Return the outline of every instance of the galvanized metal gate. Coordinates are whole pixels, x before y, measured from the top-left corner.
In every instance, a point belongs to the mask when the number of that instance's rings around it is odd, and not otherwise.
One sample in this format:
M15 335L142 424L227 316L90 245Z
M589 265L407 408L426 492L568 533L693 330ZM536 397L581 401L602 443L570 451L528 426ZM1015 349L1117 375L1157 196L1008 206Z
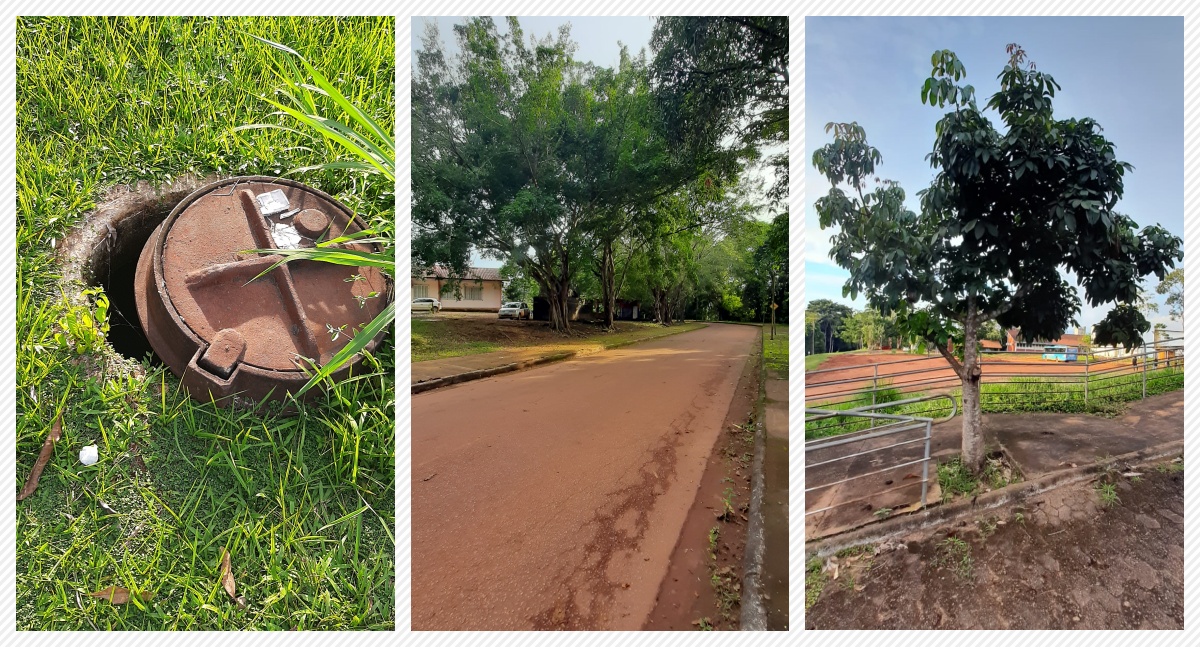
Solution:
M902 491L914 489L913 474L886 479L887 475L920 465L920 507L927 506L931 482L936 482L936 474L930 475L932 425L946 421L957 415L957 405L953 397L943 394L920 397L845 410L805 409L806 424L825 420L822 426L833 435L804 442L806 469L806 523L815 515L835 518L831 526L855 525L854 514L831 514L837 509L856 504L876 513L890 508L877 507L869 502L906 500ZM878 409L890 408L938 399L949 400L950 414L937 419L925 417L873 412ZM871 477L883 479L883 483L872 483ZM816 523L817 527L831 523Z

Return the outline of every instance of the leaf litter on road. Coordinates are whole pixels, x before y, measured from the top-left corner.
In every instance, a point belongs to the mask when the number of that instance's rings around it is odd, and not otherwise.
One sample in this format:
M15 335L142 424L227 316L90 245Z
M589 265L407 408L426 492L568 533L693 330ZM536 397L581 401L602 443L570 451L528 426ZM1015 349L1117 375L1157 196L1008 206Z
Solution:
M49 433L44 441L38 457L28 476L24 486L17 497L17 501L23 500L35 492L41 475L53 454L55 443L61 438L62 430L61 413L55 420Z

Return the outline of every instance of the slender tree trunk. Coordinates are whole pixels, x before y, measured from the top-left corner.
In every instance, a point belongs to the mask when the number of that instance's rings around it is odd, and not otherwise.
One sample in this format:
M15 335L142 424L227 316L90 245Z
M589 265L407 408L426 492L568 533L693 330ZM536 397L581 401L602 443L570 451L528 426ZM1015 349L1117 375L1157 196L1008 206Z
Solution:
M973 300L969 300L968 313L964 327L964 359L960 376L962 381L963 428L962 439L962 461L971 473L977 475L982 471L985 457L985 449L981 418L981 371L978 354L978 324L975 320L976 314L976 307Z
M616 293L615 278L615 266L613 244L611 240L604 242L602 253L601 282L605 313L604 324L605 330L612 330L614 326Z

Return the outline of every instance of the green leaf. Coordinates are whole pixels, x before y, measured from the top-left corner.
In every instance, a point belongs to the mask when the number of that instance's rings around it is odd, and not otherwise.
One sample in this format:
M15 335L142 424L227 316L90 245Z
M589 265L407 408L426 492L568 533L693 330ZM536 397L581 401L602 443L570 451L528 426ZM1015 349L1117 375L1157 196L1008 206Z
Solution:
M377 316L369 323L356 333L348 343L311 377L309 381L294 395L297 399L309 390L330 376L351 361L355 355L363 351L372 340L391 325L395 317L395 302L393 301Z

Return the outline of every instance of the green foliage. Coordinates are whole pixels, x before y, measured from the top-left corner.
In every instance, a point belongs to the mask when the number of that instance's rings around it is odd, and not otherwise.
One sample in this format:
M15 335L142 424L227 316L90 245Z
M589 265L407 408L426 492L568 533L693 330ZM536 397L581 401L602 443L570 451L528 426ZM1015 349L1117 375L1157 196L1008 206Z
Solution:
M581 256L585 232L574 202L560 199L580 189L566 167L566 148L578 140L563 135L578 132L590 115L589 90L583 74L574 69L569 28L564 27L556 37L528 43L517 19L509 17L507 33L501 34L490 17L475 17L454 28L460 51L454 61L447 58L435 24L430 24L417 54L412 83L412 170L413 266L442 264L456 276L465 275L472 250L518 263L539 283L543 295L551 301L552 326L562 331L570 329L565 317L565 302L576 268L570 261Z
M805 611L809 610L817 601L820 597L828 578L823 569L824 561L817 557L813 557L806 562L805 575Z
M767 369L776 371L784 376L788 376L789 356L788 333L788 325L776 325L775 340L770 338L769 325L763 328L764 351L764 361Z
M500 277L506 282L503 291L503 298L507 301L519 301L532 305L533 298L538 292L537 282L531 278L517 265L511 262L505 262L499 270Z
M767 230L765 240L754 252L753 261L755 269L755 276L760 284L758 301L766 320L770 318L770 304L775 303L778 307L775 312L776 321L787 321L789 217L785 211L775 216Z
M921 303L926 316L909 319L915 331L943 346L953 324L976 323L995 318L1002 327L1020 327L1025 339L1060 337L1079 310L1080 300L1058 272L1061 266L1078 275L1092 306L1116 300L1128 304L1137 297L1137 277L1152 273L1161 276L1182 257L1181 240L1155 225L1138 230L1135 222L1113 210L1124 191L1123 177L1130 166L1115 159L1113 147L1092 119L1054 120L1050 104L1058 83L1026 63L1021 48L1010 45L1011 62L1001 73L1001 88L986 106L998 113L1008 132L997 131L975 102L971 88L954 85L966 72L954 53L943 50L933 56L933 74L922 90L922 101L937 106L954 106L937 124L934 148L928 159L938 172L931 186L921 193L920 216L904 207L905 194L896 183L884 181L872 191L864 192L881 158L857 124L830 124L836 138L814 154L814 164L835 186L815 203L823 228L838 226L831 256L852 274L844 290L853 297L862 292L881 311L910 311Z
M826 299L817 299L809 303L807 309L817 315L815 326L813 347L814 353L824 353L835 352L852 349L851 341L843 339L840 335L843 319L853 316L853 309L843 304Z
M1144 342L1142 335L1150 329L1150 324L1136 306L1122 303L1115 306L1095 328L1094 343L1101 346L1123 346L1126 351L1142 346Z
M979 481L963 464L960 458L957 457L949 461L937 465L938 480L944 502L952 500L956 496L972 496L979 490Z
M315 140L333 143L352 154L356 159L324 162L293 169L291 174L315 171L360 172L369 175L381 174L388 182L395 183L395 142L389 130L352 102L304 57L290 47L253 35L256 40L286 54L278 71L286 86L280 93L287 99L285 104L264 97L266 102L280 110L277 114L291 119L312 132ZM375 267L395 278L394 240L394 206L375 216L371 220L385 223L380 232L368 229L357 234L320 242L314 248L285 250L273 249L252 250L258 253L281 255L282 259L255 278L263 276L276 266L302 259L356 267ZM372 320L353 333L350 341L323 366L314 366L313 376L294 396L299 397L341 369L362 353L371 342L391 327L395 317L395 304L393 300ZM254 124L233 130L268 129L292 130L277 124ZM384 251L378 252L344 248L345 244L380 245ZM340 112L348 117L349 124L339 121L333 116ZM304 69L303 75L296 66L297 60Z
M1102 507L1108 508L1119 504L1120 500L1117 494L1115 484L1110 482L1105 483L1098 483L1095 488Z
M108 313L109 301L102 288L94 288L83 291L83 296L94 303L95 311L85 305L77 305L65 302L62 306L64 310L57 323L59 330L53 337L60 349L65 350L73 349L77 354L94 353L104 347L109 329Z
M896 182L874 178L883 156L867 143L865 130L855 123L828 124L834 140L813 153L813 166L834 185L814 203L822 229L835 228L830 256L851 274L842 291L853 298L862 293L869 304L886 314L893 312L907 331L937 346L961 379L964 391L978 389L978 326L993 319L1003 328L1019 328L1025 341L1060 338L1082 308L1080 295L1063 277L1063 269L1077 276L1089 305L1136 302L1140 278L1153 273L1160 278L1183 257L1182 240L1156 225L1142 227L1115 209L1124 193L1124 176L1132 167L1116 158L1115 148L1092 118L1055 120L1051 104L1059 83L1027 61L1024 50L1015 44L1008 46L1009 62L999 74L1000 88L982 109L976 104L973 87L957 85L966 74L964 64L948 49L933 53L931 75L920 91L922 102L941 109L951 108L935 125L933 151L926 157L936 172L932 185L920 192L920 214L907 208L905 192ZM977 411L964 414L963 433L972 454L965 458L973 470L983 466ZM1120 335L1127 344L1141 337L1136 331L1125 327ZM998 130L985 113L997 114L1004 130ZM1129 320L1109 319L1113 328ZM951 341L960 357L950 357Z
M656 23L651 43L656 52L653 68L661 108L667 121L672 144L682 145L695 158L700 158L716 147L729 135L734 135L737 145L752 147L785 147L789 131L789 18L783 17L661 17ZM788 188L788 157L785 151L771 155L768 162L775 170L775 182L768 196L778 203L785 202Z
M1156 287L1156 292L1161 295L1167 295L1166 302L1172 319L1178 318L1182 323L1184 314L1184 268L1180 267L1166 274Z

